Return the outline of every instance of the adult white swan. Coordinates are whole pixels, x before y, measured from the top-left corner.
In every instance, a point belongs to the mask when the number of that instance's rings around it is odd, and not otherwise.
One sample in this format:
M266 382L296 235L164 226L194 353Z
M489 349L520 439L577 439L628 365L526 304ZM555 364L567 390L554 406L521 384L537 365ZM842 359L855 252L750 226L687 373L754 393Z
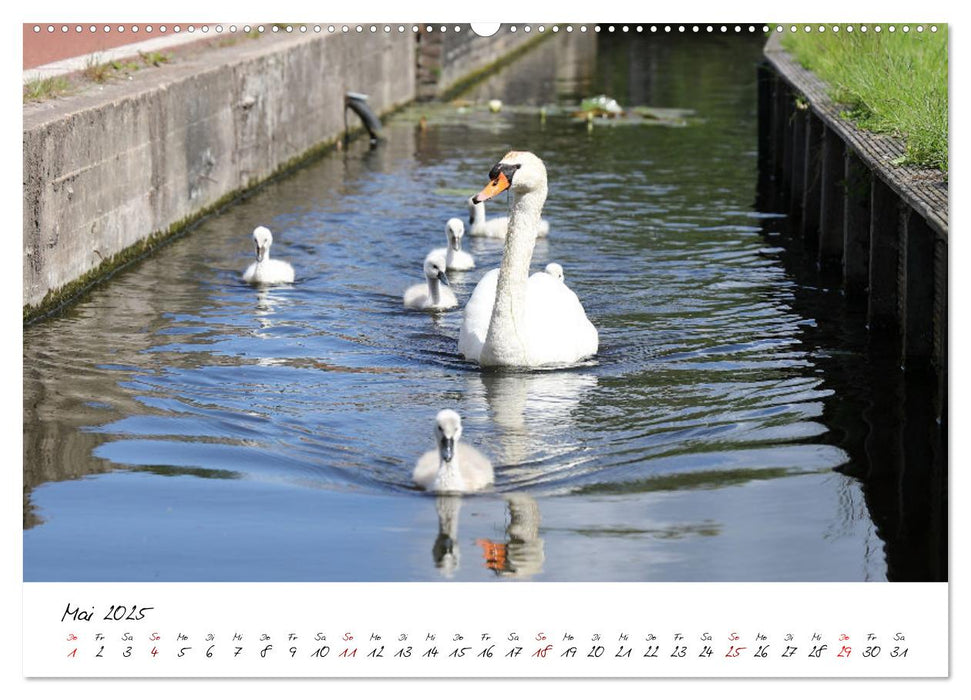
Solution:
M294 282L294 271L291 265L285 261L270 259L269 252L273 239L271 231L267 227L259 226L253 232L256 256L256 262L252 263L243 274L243 280L248 283L256 285L264 285L290 283Z
M494 480L494 471L490 460L475 448L459 442L462 432L461 418L458 413L450 409L445 409L437 413L434 432L437 449L426 452L418 461L412 476L417 485L426 490L441 493L461 493L481 490L491 485Z
M546 272L539 272L530 277L529 269L543 205L547 195L547 175L543 162L532 153L512 151L495 165L489 175L491 182L472 199L484 201L507 189L512 191L508 231L500 268L487 272L478 284L465 308L457 346L465 358L487 366L534 367L570 364L595 354L598 348L598 332L587 317L575 293Z
M467 201L469 212L469 234L473 236L505 239L507 232L509 219L505 216L489 218L486 217L484 201L474 201L475 197L470 197ZM547 220L541 218L538 233L538 237L546 237L549 232L549 224Z

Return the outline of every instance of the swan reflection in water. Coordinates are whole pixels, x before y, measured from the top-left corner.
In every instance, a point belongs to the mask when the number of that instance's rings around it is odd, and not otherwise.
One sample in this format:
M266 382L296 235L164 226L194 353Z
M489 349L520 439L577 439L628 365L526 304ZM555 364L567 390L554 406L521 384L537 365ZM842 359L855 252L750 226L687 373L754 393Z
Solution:
M482 445L493 457L498 490L511 487L516 490L500 494L506 503L506 524L504 540L480 538L475 541L481 550L484 566L500 576L525 577L541 573L545 558L544 542L540 535L541 516L538 504L532 496L522 490L525 485L545 486L555 479L563 477L585 460L575 425L574 414L584 396L597 386L597 376L577 370L539 372L469 373L466 395L471 403L469 413L485 414L494 431L494 441ZM438 495L436 502L440 528L433 549L435 565L446 576L453 575L460 563L458 531L462 497L457 495Z
M273 295L270 288L264 287L258 287L256 291L256 301L253 314L254 318L258 325L258 329L253 331L253 335L257 337L272 337L271 330L279 323L273 318L278 312L277 306L280 304L280 298Z
M506 541L498 542L485 538L477 539L476 544L481 547L486 567L491 570L498 576L525 577L541 573L545 557L544 544L539 535L539 528L541 519L538 503L529 495L521 492L504 495L507 504L508 520L506 528Z
M519 487L525 486L546 485L565 474L587 459L577 435L574 415L583 397L596 388L597 379L595 375L576 370L534 372L495 372L469 375L467 395L472 402L485 405L485 410L497 432L497 438L490 448L503 484Z
M276 337L275 330L281 323L278 317L279 306L286 301L275 295L271 288L259 287L256 294L256 300L253 317L258 326L251 331L252 335L257 338L270 339ZM261 366L273 366L283 364L284 360L280 357L268 356L261 356L256 358L257 364ZM285 319L282 323L286 323Z
M506 502L508 518L505 541L499 541L483 538L476 540L476 544L481 547L485 567L500 576L523 577L541 573L545 557L543 540L539 536L540 514L538 505L533 497L523 493L513 493L502 496ZM452 577L460 564L460 548L458 534L462 496L455 494L436 496L436 507L439 523L439 530L432 549L435 566L447 577Z
M433 556L436 568L440 569L445 576L451 577L458 568L460 560L460 550L458 542L458 518L462 501L460 495L438 495L436 499L436 507L439 523L439 531L433 546Z

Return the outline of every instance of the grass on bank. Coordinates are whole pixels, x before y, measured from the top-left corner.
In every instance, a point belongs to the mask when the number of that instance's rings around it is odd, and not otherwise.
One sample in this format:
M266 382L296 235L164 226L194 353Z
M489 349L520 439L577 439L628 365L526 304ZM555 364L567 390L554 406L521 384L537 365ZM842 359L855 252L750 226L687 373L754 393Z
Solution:
M803 65L829 84L831 99L846 107L846 115L864 129L898 136L906 142L905 163L948 171L948 29L941 24L936 32L926 31L894 32L847 32L844 24L837 31L786 34L781 44Z
M100 63L95 60L90 61L82 73L85 78L96 83L104 83L111 79L128 75L144 67L158 67L171 61L171 56L160 52L137 52L141 63L133 59L125 60L116 60Z
M84 69L78 75L58 76L28 81L23 84L23 103L41 101L72 93L79 89L81 81L87 81L102 85L111 80L127 76L144 67L158 67L171 61L172 55L160 52L138 52L139 62L133 59L122 61L117 60L99 63L96 59L90 59Z
M40 101L63 95L69 94L72 88L71 83L65 78L61 76L33 80L23 84L23 102Z

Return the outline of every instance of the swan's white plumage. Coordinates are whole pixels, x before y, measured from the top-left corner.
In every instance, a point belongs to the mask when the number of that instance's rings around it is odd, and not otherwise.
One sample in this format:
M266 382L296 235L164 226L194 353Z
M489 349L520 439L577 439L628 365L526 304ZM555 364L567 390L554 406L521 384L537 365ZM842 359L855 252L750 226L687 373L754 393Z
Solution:
M527 351L525 366L564 365L595 354L598 348L598 333L587 317L580 301L574 292L547 272L536 272L527 281L524 323L521 331L523 343ZM489 271L482 277L465 307L459 338L459 352L469 360L479 361L487 337L495 301L499 268Z
M425 284L415 284L404 291L403 300L404 307L417 310L441 310L453 308L459 304L454 293L447 285L445 256L434 251L426 257L423 267L426 279Z
M414 470L413 479L416 484L427 491L440 492L465 492L481 490L493 484L494 479L491 462L478 450L464 443L458 443L453 461L458 463L460 480L450 482L445 478L439 479L441 460L439 450L429 450L419 459Z
M496 293L499 269L495 268L485 273L476 286L463 311L463 320L460 328L458 344L458 350L466 359L477 360L481 354L482 348L486 340Z
M493 173L503 171L479 196L490 197L503 189L496 185L505 179L513 194L508 238L505 245L501 269L488 271L479 282L464 310L458 345L459 350L466 358L486 366L540 367L572 364L597 352L599 341L597 330L587 318L581 303L573 291L545 271L528 276L538 222L547 191L546 169L541 160L529 152L510 152L494 169Z
M446 261L447 269L451 271L467 271L475 268L474 256L463 250L456 251L450 247L446 253Z
M435 424L435 434L436 444L440 444L443 440L451 440L453 449L449 456L449 460L445 458L446 451L442 447L426 452L417 462L413 474L413 480L417 485L426 490L441 493L461 493L481 490L493 484L494 480L494 472L490 459L474 448L459 441L462 433L461 420L457 412L445 408L437 414Z
M434 249L430 254L437 255L445 255L447 271L464 271L474 269L475 265L473 256L462 249L461 244L465 229L462 220L452 217L446 224L445 230L448 247Z
M507 234L509 220L507 216L487 218L486 215L484 202L474 203L470 197L466 202L469 209L469 225L468 233L472 236L504 239ZM549 222L541 218L537 235L542 238L549 234Z
M548 263L544 271L558 281L565 283L564 272L562 266L557 263Z
M269 251L273 241L272 234L268 228L260 226L253 230L253 237L256 249L257 261L251 264L242 275L243 282L258 285L285 284L294 282L295 276L293 267L287 262L270 258Z

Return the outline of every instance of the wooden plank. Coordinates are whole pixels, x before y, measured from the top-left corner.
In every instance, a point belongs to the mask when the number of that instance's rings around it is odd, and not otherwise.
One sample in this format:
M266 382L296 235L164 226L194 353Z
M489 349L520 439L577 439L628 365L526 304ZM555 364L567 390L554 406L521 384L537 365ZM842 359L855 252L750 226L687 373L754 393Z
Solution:
M843 208L845 192L844 188L845 166L845 147L841 137L828 127L824 127L822 148L821 165L819 242L818 257L820 271L825 274L833 274L841 271L843 254L844 226Z
M934 348L935 264L935 234L919 214L911 210L905 216L906 261L905 292L906 309L905 314L905 365L909 368L915 366L928 366L931 362Z
M943 371L947 369L948 321L948 260L946 243L938 237L935 239L934 256L934 301L933 360L936 368Z
M783 97L782 113L784 117L782 128L783 147L782 156L781 191L780 193L783 197L783 201L787 201L791 186L793 157L793 122L796 110L794 97L787 85Z
M805 155L805 164L803 180L805 184L803 191L802 204L802 232L804 240L810 249L816 249L819 239L819 228L822 142L823 134L823 124L814 114L811 110L804 110L806 140Z
M907 222L913 211L907 204L900 200L897 209L898 220L897 231L897 260L896 279L897 301L897 319L896 323L902 338L906 330L907 313Z
M786 102L789 89L786 81L777 76L773 84L773 130L772 134L773 148L773 159L772 168L773 178L776 183L777 187L781 181L786 127Z
M796 218L800 218L802 213L802 195L804 186L806 155L806 130L805 109L797 107L793 115L791 130L792 138L792 155L789 204L789 214Z
M844 168L845 189L843 213L844 217L843 230L844 239L843 272L844 289L847 299L854 300L865 298L869 283L870 215L870 196L871 178L869 170L851 149L846 149Z
M764 60L758 63L757 72L758 116L758 165L760 174L769 171L771 160L772 103L772 88L774 79L774 72Z
M938 378L935 411L943 426L947 426L947 378L948 356L948 282L947 243L938 236L935 240L934 291L933 365Z
M899 331L898 306L899 291L898 287L900 208L900 198L880 177L872 177L870 215L870 247L868 323L871 332Z

